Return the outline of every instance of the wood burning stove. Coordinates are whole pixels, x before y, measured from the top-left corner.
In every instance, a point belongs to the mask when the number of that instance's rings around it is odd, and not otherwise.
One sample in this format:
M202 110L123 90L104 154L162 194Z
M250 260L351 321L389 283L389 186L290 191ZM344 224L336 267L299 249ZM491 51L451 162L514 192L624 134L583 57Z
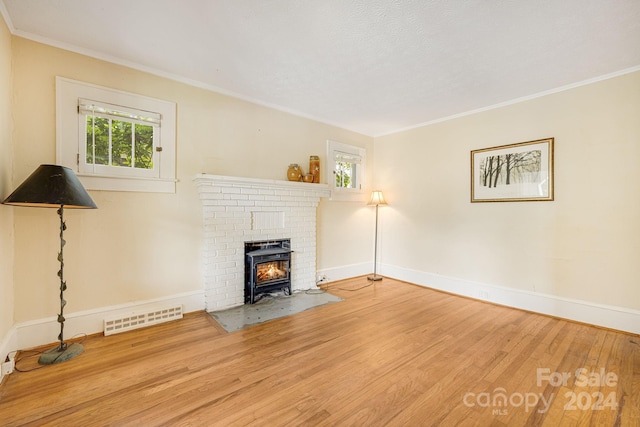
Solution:
M291 295L291 280L290 276L291 268L291 256L290 239L277 240L245 242L245 303L253 304L259 294L282 290L287 295Z

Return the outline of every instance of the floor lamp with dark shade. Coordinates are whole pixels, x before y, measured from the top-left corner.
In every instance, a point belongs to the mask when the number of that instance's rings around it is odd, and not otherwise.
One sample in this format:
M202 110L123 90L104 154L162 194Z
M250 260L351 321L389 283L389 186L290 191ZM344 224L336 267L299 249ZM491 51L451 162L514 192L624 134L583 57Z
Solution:
M377 255L378 233L378 209L380 205L388 205L384 198L382 191L377 190L372 192L370 200L368 204L370 206L375 206L375 226L374 249L374 258L373 267L374 265L373 275L368 276L368 280L373 281L378 281L382 280L382 276L377 275Z
M60 264L60 268L57 274L60 282L60 312L56 320L60 323L60 333L58 337L59 343L56 347L46 351L39 358L39 364L50 364L59 363L74 358L83 352L83 346L78 343L67 344L64 340L64 308L66 304L64 293L67 287L64 277L64 268L63 249L66 243L63 236L66 226L63 215L65 209L96 209L96 205L71 169L63 166L45 164L40 166L10 195L1 204L17 206L33 207L56 208L60 219L60 250L57 258Z

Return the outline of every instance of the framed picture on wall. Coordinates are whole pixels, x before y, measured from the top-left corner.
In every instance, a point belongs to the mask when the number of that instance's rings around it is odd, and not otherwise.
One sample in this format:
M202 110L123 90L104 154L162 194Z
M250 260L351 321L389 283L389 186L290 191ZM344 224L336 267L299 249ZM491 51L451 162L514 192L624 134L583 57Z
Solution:
M471 202L541 201L554 201L553 168L554 138L537 140L481 149L471 151Z

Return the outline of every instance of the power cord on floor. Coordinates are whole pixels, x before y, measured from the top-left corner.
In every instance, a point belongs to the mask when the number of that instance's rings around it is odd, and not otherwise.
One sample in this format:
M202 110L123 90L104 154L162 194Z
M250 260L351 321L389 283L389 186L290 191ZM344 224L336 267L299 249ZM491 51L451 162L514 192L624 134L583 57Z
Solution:
M15 358L14 369L17 372L23 373L30 372L46 367L48 365L39 365L35 367L28 369L20 369L17 364L21 361L33 358L39 356L47 350L27 350L25 351L20 351L20 357ZM81 344L85 341L87 337L87 333L81 333L73 336L70 340L82 336L82 339L77 343ZM17 356L17 351L15 355Z
M347 291L357 291L368 287L370 286L375 282L370 282L357 288L338 288L336 289Z
M370 281L368 281L368 283L363 285L356 288L351 288L335 287L335 289L347 291L357 291L368 287L374 284L376 282ZM327 290L329 289L330 285L330 284L325 283L324 286L326 289Z
M20 357L16 357L15 361L14 370L21 373L31 372L43 368L47 365L39 365L33 368L29 369L20 369L18 365L21 361L29 359L35 357L39 356L45 351L20 351Z

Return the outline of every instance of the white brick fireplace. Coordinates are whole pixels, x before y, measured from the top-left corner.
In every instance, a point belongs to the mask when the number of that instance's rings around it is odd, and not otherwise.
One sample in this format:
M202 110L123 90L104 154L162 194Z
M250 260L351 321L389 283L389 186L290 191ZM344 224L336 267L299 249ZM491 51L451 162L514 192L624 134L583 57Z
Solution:
M214 311L244 304L244 242L277 239L291 239L292 256L291 277L293 290L314 288L316 277L316 209L321 198L331 196L327 184L317 184L200 174L195 178L203 208L204 238L204 274L205 306L207 311Z

